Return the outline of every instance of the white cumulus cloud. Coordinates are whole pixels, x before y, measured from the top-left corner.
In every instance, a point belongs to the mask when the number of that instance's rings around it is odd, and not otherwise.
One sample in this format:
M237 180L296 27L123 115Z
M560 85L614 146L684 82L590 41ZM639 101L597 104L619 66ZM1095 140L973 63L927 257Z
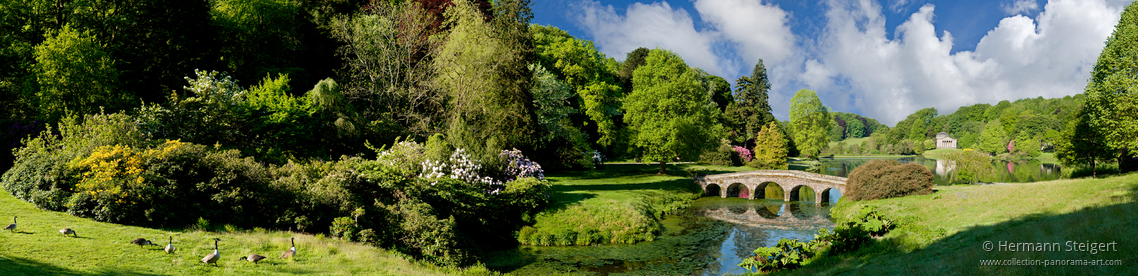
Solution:
M603 5L594 1L586 1L578 4L575 11L572 15L577 23L592 36L593 40L602 52L617 59L623 59L627 53L640 47L652 49L657 47L673 51L682 57L689 66L698 67L718 76L732 71L729 61L714 54L713 49L717 34L713 32L702 32L695 29L693 19L684 9L674 9L666 2L659 2L651 4L635 3L628 7L624 16L618 14L612 5Z
M777 6L764 4L758 0L698 0L693 4L703 20L714 25L720 34L737 45L738 50L745 61L753 63L760 59L772 63L779 63L791 57L795 50L795 35L791 32L788 22L789 18L788 13Z
M818 91L827 104L838 110L855 110L891 125L920 108L935 107L943 114L954 112L959 106L1041 96L1047 98L1081 93L1106 38L1112 31L1119 18L1121 6L1094 1L1051 0L1034 20L1020 15L1005 18L980 41L975 50L952 53L953 37L946 31L938 34L933 25L935 7L927 4L896 28L894 39L886 39L885 21L880 5L869 0L850 3L832 1L825 32L819 40L818 60L814 64L806 63L807 73L799 80L823 87L835 87L830 91ZM829 86L818 77L828 75Z

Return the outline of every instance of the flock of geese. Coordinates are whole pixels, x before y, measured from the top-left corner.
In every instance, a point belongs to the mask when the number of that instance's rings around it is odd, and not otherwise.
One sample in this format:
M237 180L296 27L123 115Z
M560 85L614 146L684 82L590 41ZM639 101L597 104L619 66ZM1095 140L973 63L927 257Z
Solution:
M215 248L213 252L203 257L201 261L206 264L216 264L220 257L218 242L220 242L220 238L213 238ZM278 258L282 259L291 258L296 254L295 238L290 238L291 247ZM238 260L246 260L255 264L267 257L255 253L247 256L243 256ZM157 244L143 238L136 238L129 243L137 245L141 248L143 245L153 246L157 246ZM177 249L172 242L172 236L170 236L167 244L163 250L169 254L174 254ZM77 238L78 237L75 231L69 228L64 228L58 231L65 236L70 235ZM17 220L18 216L14 216L12 225L11 223L3 229L14 232L17 226Z

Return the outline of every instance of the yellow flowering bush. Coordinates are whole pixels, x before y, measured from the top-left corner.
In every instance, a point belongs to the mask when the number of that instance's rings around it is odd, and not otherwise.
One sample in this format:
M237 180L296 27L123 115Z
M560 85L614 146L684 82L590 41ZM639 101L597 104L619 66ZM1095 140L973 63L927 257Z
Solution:
M162 159L171 152L185 145L179 140L168 140L156 149L137 150L131 146L119 144L97 147L90 155L72 160L69 164L71 168L81 172L79 181L73 188L73 192L80 193L85 193L96 198L112 199L115 204L137 204L137 194L131 194L131 190L143 187L146 181L144 165L148 162Z

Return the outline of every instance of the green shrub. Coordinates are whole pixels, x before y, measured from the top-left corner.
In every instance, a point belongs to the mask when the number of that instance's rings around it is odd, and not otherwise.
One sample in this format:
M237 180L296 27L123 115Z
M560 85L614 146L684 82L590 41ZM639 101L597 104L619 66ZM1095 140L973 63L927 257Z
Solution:
M424 147L408 140L377 150L377 160L349 157L334 161L286 161L280 166L262 164L234 149L168 140L163 143L145 140L130 115L90 115L80 124L72 116L60 123L60 135L45 131L17 151L16 165L3 176L3 189L44 209L66 211L73 215L122 224L168 227L186 227L210 231L210 225L224 225L227 231L245 228L271 228L304 231L328 231L335 236L388 248L431 262L448 265L468 265L477 260L472 252L516 239L513 234L547 204L550 183L543 179L541 167L516 151L498 160L484 163L448 146ZM621 237L585 235L590 240L637 240L658 230L632 227ZM447 160L431 160L428 156L446 156ZM514 168L502 168L506 161L513 162ZM639 209L640 214L652 214Z
M559 212L538 214L537 223L530 227L524 227L518 233L517 239L521 244L538 245L587 245L613 243L635 243L645 241L652 241L661 229L655 217L659 211L654 210L653 205L645 202L625 202L607 199L605 204L574 204Z
M851 173L847 182L848 188L848 194L844 196L852 200L868 200L915 195L930 194L932 190L934 176L929 170L920 164L912 163L902 164L895 160L874 160L860 166Z
M350 241L354 240L355 234L358 230L358 227L355 220L349 217L339 217L335 218L330 228L331 236Z
M776 246L758 248L753 251L755 255L742 261L738 266L745 268L749 274L758 273L767 273L779 271L796 269L808 264L816 258L825 255L834 255L854 251L869 244L874 238L881 237L898 226L892 220L885 218L874 207L864 206L852 217L838 218L834 231L821 228L811 241L803 242L796 239L780 239Z
M713 150L707 150L700 155L700 163L721 166L737 166L742 164L742 161L731 145L725 142Z
M10 170L4 173L1 186L17 198L30 202L43 209L58 211L62 211L71 196L73 185L77 184L78 173L67 164L74 159L88 157L97 147L115 145L128 145L134 147L144 146L147 142L137 127L132 117L121 113L107 114L89 114L82 117L68 116L61 119L56 128L49 127L34 138L23 140L24 146L14 151L15 162Z

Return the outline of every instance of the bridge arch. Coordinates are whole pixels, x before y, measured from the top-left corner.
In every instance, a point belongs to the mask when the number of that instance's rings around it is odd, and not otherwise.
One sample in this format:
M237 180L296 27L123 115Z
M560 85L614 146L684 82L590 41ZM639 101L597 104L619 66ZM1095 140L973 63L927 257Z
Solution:
M789 201L816 202L818 202L818 197L814 188L809 185L797 185L790 189L787 199Z
M703 189L704 191L704 195L707 196L721 196L722 194L721 187L717 184L712 183L714 184L709 184Z
M726 192L725 197L732 197L745 198L750 199L752 193L750 188L746 184L736 182L728 185L725 191Z
M754 195L753 199L783 199L785 190L779 183L773 182L767 181L769 182L763 182L757 185L755 189Z
M837 189L833 188L827 188L819 193L820 196L817 202L822 203L828 203L832 204L840 200L841 194ZM837 200L833 199L837 196Z

